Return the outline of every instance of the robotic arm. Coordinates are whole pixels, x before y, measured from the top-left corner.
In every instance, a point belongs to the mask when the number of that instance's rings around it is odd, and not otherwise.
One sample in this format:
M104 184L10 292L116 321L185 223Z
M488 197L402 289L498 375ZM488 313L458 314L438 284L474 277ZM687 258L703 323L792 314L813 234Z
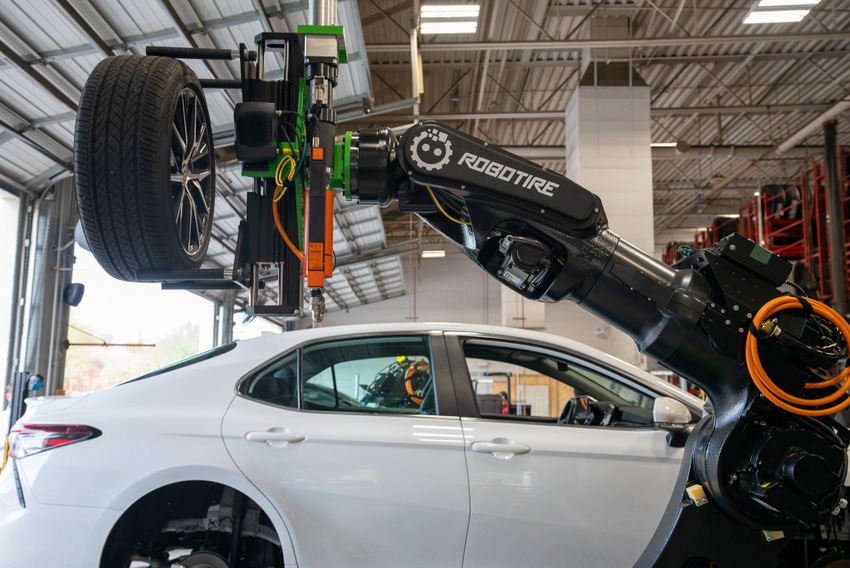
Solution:
M839 315L786 282L792 265L737 234L667 267L611 232L599 197L562 176L442 124L427 121L411 127L399 140L386 128L347 133L342 144L335 141L336 121L332 95L344 54L330 4L312 2L311 23L297 33L261 33L256 53L239 46L240 81L209 81L205 87L239 88L243 97L234 112L235 154L244 175L255 179L235 244L233 268L199 268L210 236L213 188L213 160L196 173L177 137L164 128L163 146L171 146L172 159L155 144L141 143L120 150L122 161L160 164L154 179L130 192L113 180L110 161L91 151L99 107L110 108L110 90L99 86L104 70L87 83L77 135L77 184L84 227L114 275L126 279L163 282L163 287L245 289L250 291L249 315L300 316L302 277L307 281L315 322L322 320L324 279L332 274L333 189L344 189L349 199L382 206L397 200L400 210L416 214L458 246L480 268L528 299L550 302L571 300L631 336L643 352L706 391L713 408L690 435L680 482L656 537L641 564L679 567L695 556L710 558L722 566L772 566L781 547L774 542L783 533L814 526L844 506L850 433L830 416L850 405L850 369L834 378L822 377L847 357L850 327ZM169 255L140 255L131 239L112 237L113 219L100 224L96 204L107 198L138 199L137 206L182 203L192 196L206 227L162 249ZM201 59L237 57L221 50L154 48L148 55ZM283 80L262 79L266 52L280 52L285 64ZM277 305L260 305L259 293L273 267L280 287ZM162 214L150 235L177 233L172 210ZM104 67L112 72L141 62L135 58L115 58ZM199 132L208 134L204 112L199 112ZM167 70L176 66L160 59L152 62ZM196 98L196 79L184 90ZM139 223L138 215L126 215L127 224ZM200 147L209 152L212 135ZM177 153L186 159L178 172Z
M835 312L815 301L799 297L800 291L786 282L792 265L739 235L732 235L711 248L695 252L672 267L653 259L609 230L600 198L560 175L444 125L427 121L411 128L397 141L388 129L364 130L347 137L344 150L350 157L350 174L345 183L353 199L383 206L397 199L400 210L415 213L453 242L484 271L528 299L551 302L569 299L630 335L642 351L706 391L714 410L694 432L689 450L691 469L684 478L708 492L709 508L683 507L680 499L670 505L673 528L665 527L657 542L659 549L645 559L655 565L679 565L694 555L694 531L700 531L707 554L725 566L773 555L778 547L769 542L796 527L811 527L846 505L843 495L847 474L848 432L828 416L850 403L839 381L820 377L846 355L850 328ZM718 548L727 550L729 564L718 559Z

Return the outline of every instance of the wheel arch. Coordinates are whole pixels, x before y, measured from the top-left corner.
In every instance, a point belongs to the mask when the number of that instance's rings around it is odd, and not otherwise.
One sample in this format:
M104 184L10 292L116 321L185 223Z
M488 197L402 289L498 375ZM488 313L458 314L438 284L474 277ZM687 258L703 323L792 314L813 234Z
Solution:
M262 492L238 473L205 466L184 466L160 471L134 482L114 498L108 508L122 512L108 531L101 550L101 568L112 568L112 564L107 563L107 551L116 538L121 538L119 524L149 523L143 530L149 531L160 530L156 525L163 525L161 516L146 518L145 511L165 506L168 499L183 500L177 503L167 502L175 517L166 521L174 521L187 511L201 511L214 504L216 500L211 497L218 491L229 490L255 504L268 521L278 540L284 566L296 566L296 560L289 530L278 511Z

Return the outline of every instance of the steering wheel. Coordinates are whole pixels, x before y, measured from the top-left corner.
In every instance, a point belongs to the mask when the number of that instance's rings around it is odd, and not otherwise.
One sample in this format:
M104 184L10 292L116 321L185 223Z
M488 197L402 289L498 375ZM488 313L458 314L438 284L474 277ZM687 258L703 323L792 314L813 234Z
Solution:
M597 402L594 397L587 395L581 395L569 399L562 410L557 422L559 424L575 424L579 409L581 407L582 415L580 423L585 425L594 423L596 414L593 410L593 405Z
M574 424L578 404L577 399L574 397L568 400L563 408L561 413L557 421L557 424Z

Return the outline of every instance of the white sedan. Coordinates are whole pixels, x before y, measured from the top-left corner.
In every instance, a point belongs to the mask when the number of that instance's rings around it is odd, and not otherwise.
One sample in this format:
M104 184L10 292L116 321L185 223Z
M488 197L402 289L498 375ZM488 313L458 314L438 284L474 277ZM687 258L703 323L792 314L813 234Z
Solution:
M78 397L30 398L26 415L12 429L9 461L0 474L0 548L3 568L55 567L106 568L185 567L234 568L423 566L450 567L542 566L621 567L633 565L649 542L670 499L683 457L680 432L702 415L701 400L599 351L559 337L514 329L446 324L390 324L328 328L271 335L223 346L101 392Z

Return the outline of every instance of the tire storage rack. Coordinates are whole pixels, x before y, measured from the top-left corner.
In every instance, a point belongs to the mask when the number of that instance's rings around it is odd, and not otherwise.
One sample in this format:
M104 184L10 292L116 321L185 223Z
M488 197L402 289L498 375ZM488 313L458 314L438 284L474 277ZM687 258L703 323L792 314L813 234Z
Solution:
M697 249L709 247L724 237L736 231L795 264L794 281L810 295L824 302L832 300L831 284L832 280L829 258L830 245L828 236L827 173L825 164L822 159L801 172L798 184L779 185L775 184L761 186L758 197L740 209L740 218L716 217L710 226L697 232L692 242L670 242L665 249L662 260L671 265L682 258L682 246ZM845 279L850 283L850 152L841 150L839 154L839 183L843 211L845 260Z

